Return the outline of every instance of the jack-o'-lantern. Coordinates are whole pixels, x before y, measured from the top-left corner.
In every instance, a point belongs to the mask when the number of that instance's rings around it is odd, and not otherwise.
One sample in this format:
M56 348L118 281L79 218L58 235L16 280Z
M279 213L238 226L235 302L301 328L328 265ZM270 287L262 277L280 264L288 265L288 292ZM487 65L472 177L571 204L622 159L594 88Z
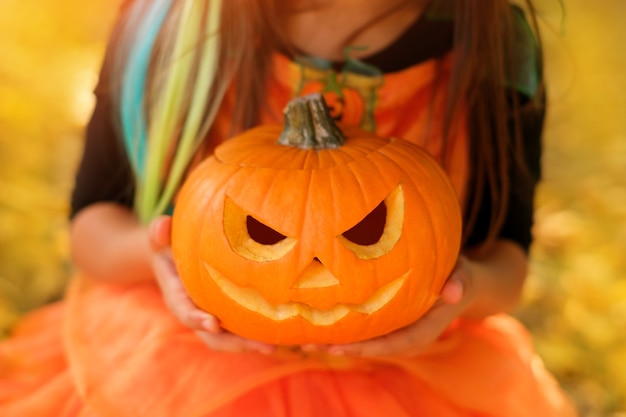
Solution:
M456 194L446 175L434 159L418 146L399 139L384 139L358 129L335 125L321 95L311 95L291 101L285 112L285 126L264 126L250 130L220 145L211 156L196 167L180 189L173 217L172 246L178 272L191 298L199 307L216 316L225 329L248 338L278 344L345 343L379 336L414 322L432 306L457 259L461 233L461 214Z

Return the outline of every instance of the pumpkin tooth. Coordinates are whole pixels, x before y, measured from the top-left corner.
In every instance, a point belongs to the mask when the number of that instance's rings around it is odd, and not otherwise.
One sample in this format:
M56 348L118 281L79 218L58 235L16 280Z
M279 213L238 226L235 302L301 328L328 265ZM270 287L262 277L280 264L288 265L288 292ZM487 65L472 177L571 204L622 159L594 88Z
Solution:
M338 305L328 310L322 310L316 309L304 304L298 303L292 303L302 307L300 308L299 315L309 322L317 326L330 326L337 322L347 315L350 311L350 309L344 305Z
M204 261L205 267L210 277L228 297L248 310L253 311L266 317L278 321L300 316L312 324L318 326L330 326L342 319L351 311L367 314L371 314L379 310L392 300L404 283L410 272L409 271L400 277L382 287L365 303L352 305L346 304L339 304L329 309L321 310L303 303L296 302L279 304L270 304L257 290L250 288L242 288L234 283Z
M405 274L382 287L365 303L351 306L351 309L358 312L366 314L371 314L381 309L392 299L393 299L403 285L411 270L405 273Z

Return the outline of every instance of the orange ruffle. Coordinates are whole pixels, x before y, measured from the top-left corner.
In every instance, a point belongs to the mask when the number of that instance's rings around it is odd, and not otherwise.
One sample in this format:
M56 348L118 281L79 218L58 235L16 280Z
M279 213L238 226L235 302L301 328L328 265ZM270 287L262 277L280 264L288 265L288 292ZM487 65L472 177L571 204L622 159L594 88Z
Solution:
M268 417L358 416L517 417L566 417L576 415L569 402L533 352L530 340L523 326L509 316L496 316L480 322L458 322L426 352L411 359L385 358L371 360L303 354L285 350L274 356L251 353L236 354L212 352L191 332L176 322L165 308L158 290L153 285L122 286L95 284L88 279L78 277L72 285L66 302L39 310L24 319L13 337L0 344L0 414L4 417L22 416L101 417L206 417L239 416Z

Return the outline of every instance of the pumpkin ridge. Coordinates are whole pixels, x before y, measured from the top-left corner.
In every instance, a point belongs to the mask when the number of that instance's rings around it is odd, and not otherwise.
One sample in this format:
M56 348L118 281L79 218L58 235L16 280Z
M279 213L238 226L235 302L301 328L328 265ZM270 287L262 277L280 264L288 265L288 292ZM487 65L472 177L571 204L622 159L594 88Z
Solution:
M435 176L442 176L448 179L447 175L438 162L424 153L419 154L420 163L412 165L414 169L418 170L421 178L425 178L429 182ZM442 198L443 192L427 193L429 197L437 200L437 206L448 214L450 214L449 206ZM441 275L441 272L450 273L454 265L452 262L448 262L445 266L440 263L436 263L437 268L434 272L433 277ZM440 245L433 245L434 254L433 259L441 259L442 245L449 246L446 239L442 238ZM449 192L453 193L456 197L456 193L449 181L441 181L440 178L434 178L434 182L438 183L437 187L447 187ZM420 200L422 207L428 207L428 204L424 198L425 193L419 192L411 193ZM437 233L441 225L435 225L434 220L432 216L428 216L429 225L433 233ZM385 156L397 166L400 167L394 155L387 155ZM429 278L430 286L431 290L435 290L434 286L435 282L434 278ZM392 148L392 152L396 151L400 156L408 158L406 154ZM460 249L460 239L457 245L456 253ZM415 183L411 180L411 186L415 187ZM443 281L439 284L443 285ZM441 289L437 288L438 292Z
M416 192L418 188L412 178L408 174L404 174L405 179L401 177L398 184L404 188L412 188L410 194L407 190L406 194L413 195L419 199L420 206L425 212L429 211L425 209L427 205L422 195ZM384 159L380 160L373 159L374 164L380 163L384 160L384 164L391 164L401 172L405 171L395 159L396 158L391 157L386 153L380 152L380 154ZM410 252L417 250L416 245L405 245L405 249ZM431 233L435 232L430 215L428 218ZM403 232L399 240L403 241L410 238L405 235ZM415 169L418 164L412 164L410 169Z
M304 149L286 146L279 153L276 148L276 137L280 132L280 125L267 125L258 127L226 141L219 146L212 157L224 164L231 165L270 168L276 168L291 170L309 169L308 164L315 165L315 169L322 169L335 166L339 167L368 157L372 154L394 143L397 139L380 138L368 133L360 134L356 128L339 124L348 137L344 146L328 149ZM316 153L318 163L314 164L310 163L309 153ZM275 157L280 156L280 161Z
M352 202L349 206L359 209L343 220L342 224L337 224L334 237L339 252L334 255L340 259L344 258L355 259L351 262L360 265L369 265L375 270L380 270L388 261L389 257L382 256L376 259L359 259L356 253L344 244L341 240L342 234L362 220L366 216L398 186L394 178L381 175L371 175L375 172L383 172L373 162L371 158L356 162L354 167L348 167L348 172L342 169L343 184L348 183L347 178L348 173L354 182L338 192L337 197L340 202L346 199L346 195L351 195ZM357 298L362 299L368 298L364 288L380 287L380 283L387 283L388 276L384 274L374 274L368 273L361 276L358 284L348 281L349 286L347 291L358 294ZM337 276L345 277L352 273L345 270L345 266L337 267L344 271ZM330 177L330 183L339 183ZM371 192L376 189L375 195ZM394 172L393 177L398 178ZM341 203L341 207L347 206Z

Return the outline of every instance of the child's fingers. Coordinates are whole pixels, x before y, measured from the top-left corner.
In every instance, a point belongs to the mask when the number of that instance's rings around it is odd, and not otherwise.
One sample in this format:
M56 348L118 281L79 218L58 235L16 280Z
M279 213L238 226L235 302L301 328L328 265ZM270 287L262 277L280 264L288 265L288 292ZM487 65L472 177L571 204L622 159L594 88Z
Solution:
M195 330L202 330L218 333L222 330L216 318L209 314L197 308L188 295L176 272L175 267L170 257L165 254L155 254L155 273L157 282L161 290L165 303L177 319L184 325Z
M441 300L445 303L454 305L461 303L465 294L471 283L471 279L470 272L468 268L468 262L465 257L461 256L458 260L456 265L443 287L440 294Z
M212 350L226 352L259 352L265 354L272 354L275 350L275 346L272 345L243 338L231 333L225 331L218 334L201 331L196 331L196 333L201 340Z
M462 299L464 292L464 288L463 283L455 273L445 283L440 294L442 301L448 304L458 304Z
M392 356L412 356L418 354L435 341L458 315L459 306L439 302L417 321L409 326L383 336L361 342L342 345L333 345L328 348L328 353L336 355L365 356L369 357Z
M171 216L162 215L155 218L150 224L148 229L149 233L149 238L152 246L155 251L159 251L171 245Z
M185 326L194 330L204 343L212 349L218 351L236 352L253 351L269 354L275 350L275 346L243 338L223 330L217 318L199 309L190 298L181 281L171 256L171 216L159 216L152 221L148 228L149 239L154 252L154 266L156 279L163 295L166 304L175 317Z
M366 341L343 345L330 345L327 350L328 354L333 355L364 356L375 357L393 355L399 346L391 341L391 345L386 336L382 336L377 338Z

